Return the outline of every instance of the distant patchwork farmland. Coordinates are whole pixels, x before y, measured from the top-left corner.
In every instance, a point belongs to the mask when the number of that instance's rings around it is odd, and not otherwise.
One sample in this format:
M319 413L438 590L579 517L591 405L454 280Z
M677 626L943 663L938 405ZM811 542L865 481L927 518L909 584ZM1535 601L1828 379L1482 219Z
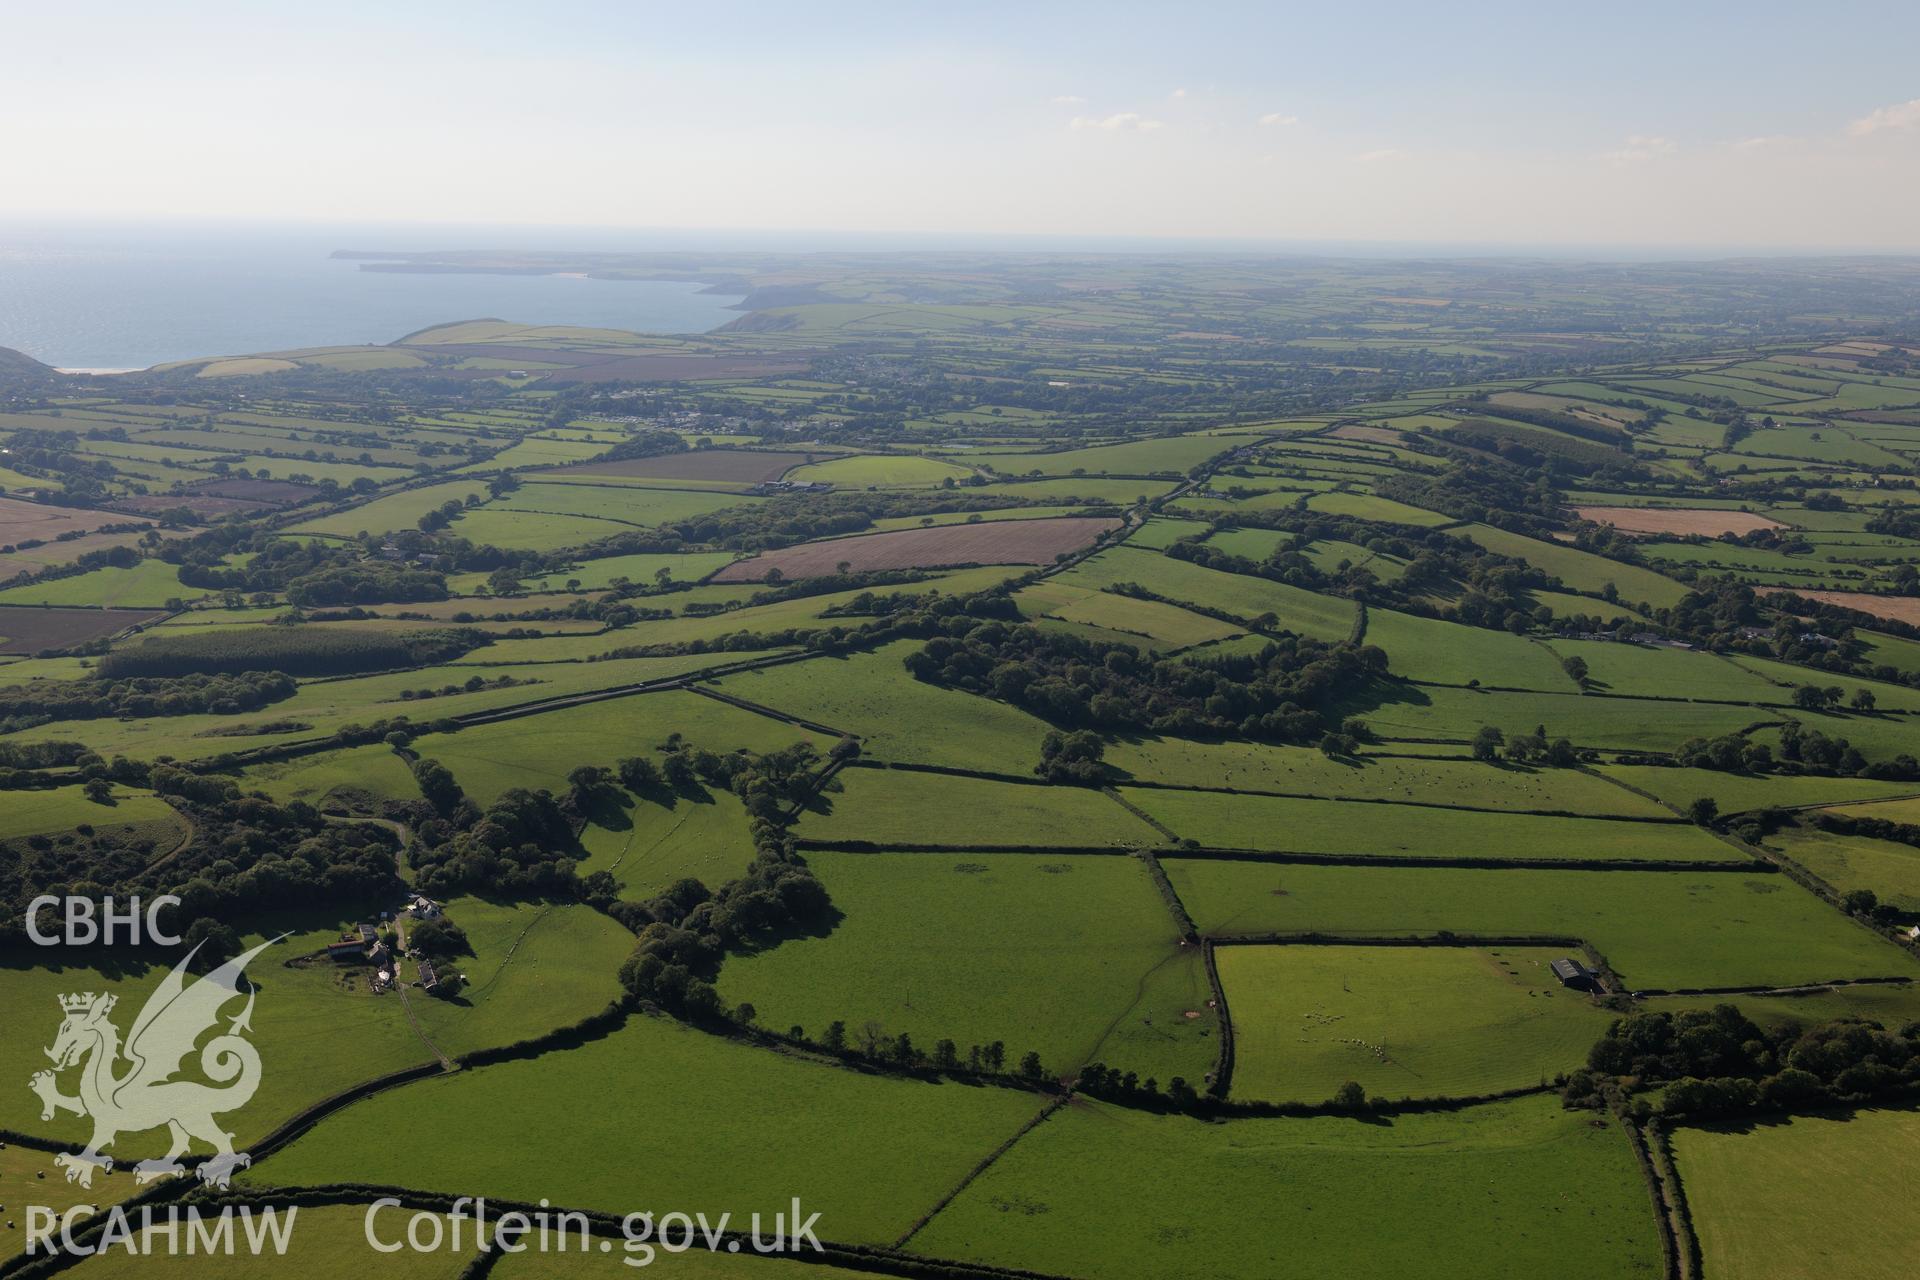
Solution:
M715 582L760 581L775 568L788 579L831 575L842 562L854 570L925 568L970 564L1049 564L1059 555L1080 550L1120 523L1117 519L1100 517L1065 517L1049 519L989 522L895 531L793 546L733 563L713 576Z

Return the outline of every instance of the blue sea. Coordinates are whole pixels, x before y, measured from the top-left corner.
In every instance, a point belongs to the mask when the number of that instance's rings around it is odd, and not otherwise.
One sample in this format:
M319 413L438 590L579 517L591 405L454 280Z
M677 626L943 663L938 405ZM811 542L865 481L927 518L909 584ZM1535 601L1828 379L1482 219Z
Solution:
M477 248L660 249L637 236L624 243L583 242L580 233L419 228L31 227L0 225L0 345L63 369L131 370L173 360L329 345L385 343L432 324L487 317L537 324L570 324L672 334L706 332L737 318L739 297L708 293L698 284L543 276L448 275L361 271L357 262L330 257L336 249L390 252Z

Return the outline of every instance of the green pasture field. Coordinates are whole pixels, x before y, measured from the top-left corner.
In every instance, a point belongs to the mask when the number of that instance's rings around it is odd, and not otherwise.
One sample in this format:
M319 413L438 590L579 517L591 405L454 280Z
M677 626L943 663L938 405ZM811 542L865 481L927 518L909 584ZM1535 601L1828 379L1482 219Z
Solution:
M1771 720L1789 718L1796 719L1809 729L1817 729L1828 736L1845 738L1869 760L1891 759L1900 754L1920 754L1920 726L1911 715L1863 715L1852 713L1810 713L1796 710L1789 716L1777 712L1767 717ZM1766 743L1774 752L1777 759L1780 754L1779 729L1770 727L1757 730L1749 736L1752 741ZM1840 683L1843 690L1848 685L1822 678L1819 683Z
M907 672L903 660L922 646L919 640L906 640L842 658L824 658L739 673L715 683L721 692L859 736L866 756L885 761L946 765L992 772L1026 772L1040 762L1040 743L1051 726L1034 716L998 701L921 682Z
M1779 830L1766 837L1765 843L1792 858L1842 894L1862 888L1874 892L1880 901L1908 913L1920 912L1920 850L1900 842L1825 832L1812 826ZM1871 814L1872 805L1863 810Z
M1392 583L1403 577L1406 569L1406 562L1391 555L1376 553L1361 545L1334 539L1321 539L1309 544L1305 551L1308 559L1325 572L1337 573L1342 562L1348 562L1354 567L1365 569L1380 581Z
M1242 742L1204 742L1169 737L1122 740L1108 747L1104 761L1128 778L1191 787L1222 787L1310 796L1562 812L1603 816L1664 817L1670 813L1664 807L1581 771L1478 762L1470 759L1425 760L1377 756L1333 758L1315 749ZM1449 752L1464 756L1464 750L1454 746Z
M64 680L77 679L86 676L91 668L91 661L78 657L30 658L9 655L0 660L0 685L11 685L46 679Z
M1554 639L1548 642L1552 652L1564 658L1578 657L1587 664L1589 685L1596 690L1617 695L1775 704L1791 703L1791 693L1725 657L1702 651L1689 651L1615 642ZM1818 673L1805 672L1806 679L1817 678Z
M1221 528L1206 539L1206 546L1256 561L1266 561L1282 545L1292 540L1293 535L1287 531L1256 528Z
M1669 996L1648 997L1642 1004L1651 1009L1712 1008L1716 1003L1730 1002L1763 1027L1807 1027L1838 1019L1860 1018L1894 1030L1920 1018L1920 985L1905 982L1890 984L1863 984L1805 989L1788 993L1767 995Z
M976 473L973 469L937 459L913 455L879 454L841 458L797 467L783 478L796 483L830 483L841 488L934 488L947 479L957 483Z
M258 454L239 458L234 464L236 468L244 468L262 478L289 480L296 476L304 477L303 482L316 482L331 478L345 487L364 477L382 486L412 478L412 470L391 466L368 465L346 462L317 462L298 458L276 457Z
M645 1271L674 1280L866 1280L872 1273L776 1255L750 1253L745 1246L740 1254L710 1251L699 1243L689 1250L678 1254L657 1250ZM505 1256L489 1275L500 1280L580 1280L584 1277L614 1280L622 1276L630 1280L636 1271L625 1259L645 1257L638 1249L629 1254L625 1245L617 1240L611 1253L592 1252L528 1251ZM678 1244L678 1222L674 1224Z
M1226 1280L1266 1280L1278 1276L1480 1277L1484 1280L1582 1280L1657 1274L1662 1254L1646 1191L1628 1142L1615 1123L1584 1112L1565 1112L1555 1098L1526 1098L1456 1111L1368 1120L1339 1117L1245 1119L1216 1124L1093 1103L1058 1111L985 1171L908 1243L915 1252L1055 1273L1144 1280L1203 1275Z
M1828 425L1820 428L1782 427L1753 431L1733 446L1733 453L1787 457L1814 461L1848 464L1877 469L1889 468L1898 469L1909 464L1899 455L1852 436L1835 426ZM1915 398L1920 398L1920 393L1908 393Z
M450 528L451 533L480 545L542 552L583 545L615 534L631 526L610 520L499 507L484 507L467 511Z
M557 591L565 589L568 582L577 580L584 591L610 587L616 578L624 578L635 584L651 587L659 570L666 569L675 583L696 583L731 562L734 556L727 552L696 552L683 554L638 553L583 561L568 570L523 580L523 586L530 591ZM645 600L640 603L654 607L670 607L674 602L670 597L662 600Z
M1124 476L1180 474L1234 447L1233 442L1207 436L1190 435L1139 440L1127 443L1047 453L1019 454L967 453L965 460L1008 476L1023 476L1036 471L1046 476L1066 476L1078 472Z
M743 803L732 792L703 789L700 794L627 799L618 815L602 813L581 831L580 840L587 854L578 868L583 877L606 869L622 884L621 897L631 901L646 901L682 878L692 877L714 888L745 873L755 853Z
M1674 809L1683 809L1698 797L1713 797L1723 815L1773 807L1788 807L1870 800L1891 796L1909 795L1920 789L1913 783L1846 777L1741 774L1715 770L1633 765L1600 765L1596 771L1606 777L1651 794Z
M160 608L170 599L190 601L212 594L206 589L183 586L178 578L178 567L156 559L144 559L132 568L105 567L70 577L30 584L0 591L0 605L98 606L108 608Z
M666 691L603 701L464 729L455 734L425 734L412 744L415 752L444 763L470 797L484 805L511 787L545 788L558 794L566 790L566 774L581 764L613 766L619 758L648 754L677 732L690 744L723 753L738 749L764 753L802 741L810 741L824 753L833 743L798 728L684 690Z
M1278 617L1278 627L1317 639L1338 642L1349 638L1356 614L1353 602L1262 579L1220 571L1124 545L1096 554L1055 579L1093 590L1131 582L1170 600L1204 606L1249 619L1271 611Z
M1176 516L1155 516L1126 538L1128 547L1141 547L1147 551L1159 551L1186 537L1196 537L1210 528L1205 520L1182 520Z
M1537 870L1329 866L1165 857L1167 875L1201 932L1221 937L1313 932L1337 938L1439 934L1573 936L1594 945L1631 987L1666 990L1745 986L1789 986L1850 978L1920 976L1920 960L1855 924L1782 874L1726 871Z
M416 527L420 518L450 500L464 503L471 495L484 500L489 496L486 484L479 481L456 480L438 483L380 496L364 504L301 522L283 530L289 535L312 534L351 537L362 531L377 533Z
M466 978L453 1001L417 996L410 1004L429 1038L444 1052L453 1056L487 1046L512 1043L595 1015L623 993L616 974L633 946L633 935L610 917L580 903L535 903L511 905L462 896L445 903L445 914L467 934L473 953L445 964ZM403 961L403 977L412 978L412 963Z
M1198 948L1185 948L1147 869L1134 858L1077 857L1051 860L1026 854L879 854L811 852L805 856L844 916L828 935L789 940L776 948L727 961L719 985L726 1002L750 1001L762 1025L780 1030L799 1024L816 1036L830 1021L842 1020L855 1038L871 1025L892 1036L905 1032L924 1050L950 1037L964 1058L969 1046L1004 1041L1010 1061L1035 1050L1051 1074L1066 1074L1095 1059L1164 1083L1177 1075L1199 1083L1218 1055L1217 1022Z
M1294 509L1307 495L1325 493L1333 488L1335 481L1303 478L1290 478L1285 482L1287 487L1277 487L1253 497L1238 499L1222 497L1202 497L1189 494L1176 499L1168 509L1183 516L1230 520L1246 513Z
M1169 479L1155 480L1108 478L1064 475L1034 480L1006 480L967 490L976 495L1010 497L1028 501L1055 503L1107 503L1128 506L1165 495L1177 487L1177 482Z
M1566 736L1577 746L1603 749L1672 751L1691 737L1716 737L1745 729L1759 721L1779 718L1772 710L1710 703L1692 703L1626 698L1597 698L1572 694L1499 692L1433 687L1383 686L1366 696L1355 696L1344 709L1346 714L1359 715L1382 737L1470 741L1482 725L1491 725L1510 735L1544 726L1550 738Z
M1920 800L1911 798L1844 804L1833 806L1837 812L1846 815L1877 819L1906 824L1920 824Z
M835 593L782 600L765 605L732 609L706 616L681 616L665 620L643 621L566 648L545 640L504 642L487 651L476 650L465 657L477 661L487 652L496 663L512 653L514 659L538 661L593 657L622 648L678 645L745 632L767 635L794 629L814 631L837 627L852 630L868 619L855 616L832 616L829 611L844 607L865 591L877 596L905 594L969 594L1033 571L1030 565L976 567L929 575L924 579L884 587L851 589ZM684 608L688 595L673 595L641 603ZM736 587L699 588L735 598Z
M1332 799L1302 799L1124 787L1120 794L1183 840L1195 840L1204 847L1278 852L1433 858L1676 860L1711 862L1742 860L1746 855L1691 825L1675 822L1638 822L1500 812L1479 812L1401 804L1380 804Z
M381 800L417 800L420 794L407 762L382 742L256 765L246 771L238 781L244 790L263 790L280 805L302 800L324 811L339 808L360 812L376 811Z
M101 1208L124 1201L143 1189L135 1185L129 1163L109 1172L96 1174L90 1189L68 1182L48 1152L11 1143L0 1147L0 1264L26 1250L29 1242L28 1204L62 1214L80 1204ZM47 1029L49 1042L58 1017Z
M1454 519L1447 515L1374 495L1345 492L1320 493L1308 500L1306 505L1309 510L1419 528L1430 528L1451 523Z
M1647 549L1646 556L1657 564L1685 565L1707 576L1725 576L1750 585L1809 590L1872 590L1877 584L1878 572L1856 565L1760 549L1717 545L1655 544Z
M530 482L486 506L488 512L508 511L553 513L609 520L629 525L657 525L696 517L731 508L757 505L764 500L746 495L613 485Z
M146 758L168 753L182 759L201 759L239 750L323 738L350 724L404 716L418 724L582 692L671 677L734 660L736 655L716 654L610 660L602 662L555 662L537 665L511 663L503 652L490 664L456 664L342 679L314 679L303 682L293 697L240 715L203 714L106 721L57 721L22 732L27 740L67 740L82 732L90 745L107 754L124 753ZM509 675L521 683L408 701L400 696L406 691L461 686L472 677L487 681ZM565 647L575 642L572 636L502 644ZM618 643L602 636L599 647L604 651Z
M114 786L110 803L100 804L87 798L78 784L42 789L6 791L0 803L0 841L45 834L68 834L81 825L92 825L98 832L152 836L163 850L178 839L185 829L184 820L165 800L149 791Z
M1571 547L1532 538L1476 523L1450 532L1491 552L1523 560L1546 573L1560 579L1571 590L1601 594L1609 582L1617 588L1621 601L1669 608L1683 598L1690 588L1650 569L1622 563Z
M1484 685L1556 692L1574 691L1578 688L1562 669L1560 661L1546 645L1509 633L1410 615L1380 608L1369 608L1363 642L1386 650L1391 671L1409 679L1444 684L1465 685L1474 682Z
M538 467L558 466L585 461L605 452L605 446L597 442L576 441L539 436L527 436L490 458L458 468L463 471L517 470Z
M1392 1098L1474 1096L1551 1082L1555 1075L1582 1065L1590 1048L1618 1015L1560 984L1547 965L1568 952L1565 948L1297 945L1223 945L1214 952L1236 1041L1231 1096L1244 1099L1317 1103L1329 1099L1344 1081L1357 1080L1373 1095Z
M261 1088L249 1104L220 1117L242 1150L301 1110L366 1079L433 1059L432 1051L411 1031L399 997L368 994L362 969L343 971L328 963L287 968L282 961L319 950L353 922L352 916L306 913L301 916L234 921L249 946L288 929L295 932L250 965L249 977L260 984L249 1037L259 1050L264 1066ZM45 953L0 955L0 1000L13 1016L13 1033L0 1038L0 1068L22 1083L49 1063L41 1050L52 1042L61 1020L57 997L74 991L110 992L120 998L114 1020L124 1033L171 965L140 958L116 958L104 966L71 959L52 964ZM63 1111L43 1123L38 1099L24 1087L0 1095L0 1128L79 1145L89 1132L86 1120ZM166 1131L124 1134L113 1151L125 1163L165 1152ZM225 1011L231 1016L240 1010L237 1002ZM62 1088L74 1091L70 1074Z
M1907 1272L1913 1244L1920 1239L1911 1192L1910 1159L1920 1135L1920 1110L1905 1107L1774 1119L1762 1123L1675 1127L1671 1147L1705 1265L1712 1275L1754 1280L1792 1280L1815 1275L1847 1276L1852 1280L1894 1280Z
M1893 711L1920 712L1920 691L1905 685L1846 675L1839 675L1765 658L1739 655L1729 659L1737 666L1772 684L1780 697L1791 703L1792 688L1799 685L1838 686L1848 698L1864 689L1873 695L1877 713ZM1895 724L1920 723L1883 715L1874 717L1878 722ZM1854 712L1843 712L1843 718L1854 717Z
M384 1280L456 1280L477 1252L472 1220L462 1222L456 1249L453 1220L442 1218L441 1248L416 1250L403 1244L414 1210L388 1207L376 1212L373 1229L381 1243L402 1245L396 1253L377 1252L367 1240L368 1205L330 1205L276 1206L280 1224L292 1223L284 1252L255 1256L247 1244L245 1220L236 1215L232 1227L235 1244L232 1252L186 1252L187 1226L184 1214L172 1248L164 1232L166 1210L154 1209L155 1234L143 1233L137 1213L128 1215L134 1234L129 1247L113 1247L82 1262L72 1273L86 1280L251 1280L269 1269L273 1275L317 1279L347 1270L377 1270ZM432 1242L432 1228L419 1227L419 1240ZM265 1232L259 1208L255 1210L255 1230ZM218 1212L203 1208L204 1220Z
M259 1186L295 1186L350 1181L553 1203L623 1214L637 1206L696 1205L713 1217L785 1210L796 1193L821 1214L820 1235L840 1242L891 1242L1038 1111L1043 1100L1026 1091L891 1079L798 1060L660 1019L636 1015L618 1033L563 1052L471 1070L392 1089L328 1117L285 1150L256 1165L243 1180ZM499 1127L505 1117L539 1142L501 1142Z
M1601 600L1569 593L1541 590L1535 590L1529 593L1535 604L1548 608L1556 618L1596 617L1609 626L1624 621L1644 621L1644 616L1624 605L1610 604Z
M1151 650L1180 649L1245 634L1242 630L1217 619L1157 601L1136 599L1076 586L1056 579L1043 580L1016 593L1014 600L1028 619L1053 619L1096 627L1119 634L1124 642Z
M795 830L803 838L840 842L853 841L882 845L1014 846L1036 849L1082 846L1149 847L1163 842L1157 831L1100 792L1081 787L1025 785L973 778L890 770L859 768L843 770L835 779L845 789L829 793L803 814Z
M1863 533L1869 520L1873 519L1876 513L1870 510L1851 509L1830 511L1817 511L1792 503L1783 503L1761 508L1761 514L1803 530L1813 531Z
M1080 505L985 508L974 511L961 510L914 516L889 517L872 520L870 532L884 532L903 529L1016 519L1038 519L1081 514L1091 509L1097 509L1104 513L1113 514L1110 504L1102 502L1089 507Z

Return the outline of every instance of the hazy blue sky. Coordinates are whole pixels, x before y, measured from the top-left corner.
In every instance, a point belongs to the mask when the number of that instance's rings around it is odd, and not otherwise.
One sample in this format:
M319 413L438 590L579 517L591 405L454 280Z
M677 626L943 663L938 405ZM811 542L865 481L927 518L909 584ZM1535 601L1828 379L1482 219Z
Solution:
M1920 247L1920 3L1557 3L977 4L474 2L278 4L0 3L9 54L0 83L0 219L218 217L642 226L1737 246Z

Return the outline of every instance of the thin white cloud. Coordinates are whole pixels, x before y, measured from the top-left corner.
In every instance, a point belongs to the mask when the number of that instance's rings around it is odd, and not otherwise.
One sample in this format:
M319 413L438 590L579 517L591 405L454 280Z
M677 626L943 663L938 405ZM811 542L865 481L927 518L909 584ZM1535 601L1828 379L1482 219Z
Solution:
M1356 154L1353 158L1357 163L1370 164L1400 158L1407 154L1403 149L1388 147L1368 151Z
M1143 116L1135 112L1122 112L1102 117L1091 117L1077 116L1071 120L1070 127L1076 131L1093 130L1115 132L1136 132L1156 130L1165 127L1163 122Z
M1261 115L1256 122L1263 127L1285 127L1300 124L1300 117L1296 115L1273 112Z
M1881 107L1847 125L1848 134L1858 137L1869 136L1883 131L1911 128L1920 124L1920 97L1905 102Z
M1672 154L1678 150L1678 145L1668 138L1657 136L1635 135L1627 139L1623 147L1604 153L1604 158L1619 163L1634 163Z
M1736 150L1745 151L1757 150L1792 142L1793 138L1788 135L1765 135L1747 138L1736 142L1732 144Z
M1169 97L1175 100L1184 99L1188 94L1188 90L1182 86L1171 91Z
M1051 97L1050 102L1055 105L1076 106L1085 105L1087 99L1079 95L1064 94Z

